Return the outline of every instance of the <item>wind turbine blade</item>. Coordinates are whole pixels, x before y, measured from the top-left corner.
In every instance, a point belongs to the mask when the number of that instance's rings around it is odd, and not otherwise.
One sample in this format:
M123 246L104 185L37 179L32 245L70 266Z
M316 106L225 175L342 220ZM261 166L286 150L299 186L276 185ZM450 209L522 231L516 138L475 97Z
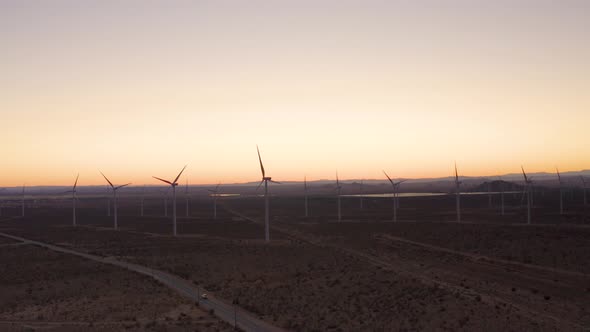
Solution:
M165 180L154 176L152 177L168 184L173 185L173 183L167 180Z
M75 181L73 188L74 192L76 188L77 187L77 183L79 178L79 174L78 174Z
M527 182L529 181L522 165L521 164L521 169L526 183Z
M257 147L257 151L260 165L263 178L265 177L265 171L259 150L258 145L255 147Z
M187 165L185 165L178 175L173 182L174 183L176 183L185 169L186 169Z
M263 183L265 181L263 180L262 180L256 189L256 190L260 190L259 189Z
M274 180L270 180L270 182L278 184L283 184L281 182L275 181Z
M131 184L132 183L128 183L123 185L122 185L115 188L113 189L117 190L121 188L125 187Z
M217 183L219 184L215 187L215 192L217 193L219 189L221 183Z
M458 174L456 162L455 163L455 171L456 181L458 182L459 179Z
M340 187L338 175L338 172L336 172L336 181L337 187Z
M386 176L389 181L392 185L394 184L392 180L387 173L383 170L383 172Z
M558 180L561 185L561 179L559 171L557 167L556 166L556 171L558 176Z
M110 181L103 173L99 171L101 174L109 184L113 189L114 187L114 186Z

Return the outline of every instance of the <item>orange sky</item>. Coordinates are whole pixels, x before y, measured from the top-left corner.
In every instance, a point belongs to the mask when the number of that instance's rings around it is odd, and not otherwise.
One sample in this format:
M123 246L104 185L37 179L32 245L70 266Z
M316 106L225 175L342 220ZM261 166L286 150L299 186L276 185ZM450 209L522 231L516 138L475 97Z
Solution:
M0 186L70 184L79 171L81 185L104 184L99 169L117 183L155 183L151 176L173 178L184 164L189 164L186 173L191 183L256 181L260 176L255 149L259 143L268 173L278 180L333 178L337 169L342 178L382 178L382 168L395 177L434 177L451 175L455 159L463 175L485 175L518 172L522 163L529 172L590 169L590 87L590 3L585 1L463 1L305 1L168 1L156 2L134 1L71 1L31 2L10 0L0 2L0 93Z

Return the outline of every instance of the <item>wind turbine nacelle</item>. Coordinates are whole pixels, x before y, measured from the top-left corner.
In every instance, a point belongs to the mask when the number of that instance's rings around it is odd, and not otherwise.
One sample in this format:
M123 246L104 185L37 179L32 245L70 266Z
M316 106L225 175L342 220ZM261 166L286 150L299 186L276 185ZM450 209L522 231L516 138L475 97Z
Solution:
M263 177L263 181L271 181L272 178L270 177Z

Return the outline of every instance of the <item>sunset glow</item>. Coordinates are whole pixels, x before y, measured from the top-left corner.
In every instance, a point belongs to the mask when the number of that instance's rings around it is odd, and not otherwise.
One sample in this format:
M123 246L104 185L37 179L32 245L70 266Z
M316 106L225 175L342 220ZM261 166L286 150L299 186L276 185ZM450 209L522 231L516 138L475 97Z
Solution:
M590 168L590 16L589 1L356 1L33 1L1 0L0 5L0 151L2 155L0 186L69 184L80 172L80 185L105 184L99 169L117 183L156 183L152 175L171 179L187 163L186 175L192 184L255 181L261 177L255 148L258 143L269 175L278 180L327 179L339 174L341 178L382 178L382 168L394 177L408 178L450 176L456 160L462 175L488 175L518 172L523 164L529 172L553 171L557 165L562 172Z

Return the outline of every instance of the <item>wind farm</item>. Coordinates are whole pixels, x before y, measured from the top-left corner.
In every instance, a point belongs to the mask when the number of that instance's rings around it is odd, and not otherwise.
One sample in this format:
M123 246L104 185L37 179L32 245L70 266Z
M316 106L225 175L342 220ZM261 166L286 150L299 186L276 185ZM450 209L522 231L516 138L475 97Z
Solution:
M172 1L131 2L90 0L82 5L71 2L0 2L2 60L0 64L1 154L0 185L0 331L485 331L590 331L590 256L589 153L590 3L574 0L543 2L524 0L517 3L462 1L450 5L435 1Z

